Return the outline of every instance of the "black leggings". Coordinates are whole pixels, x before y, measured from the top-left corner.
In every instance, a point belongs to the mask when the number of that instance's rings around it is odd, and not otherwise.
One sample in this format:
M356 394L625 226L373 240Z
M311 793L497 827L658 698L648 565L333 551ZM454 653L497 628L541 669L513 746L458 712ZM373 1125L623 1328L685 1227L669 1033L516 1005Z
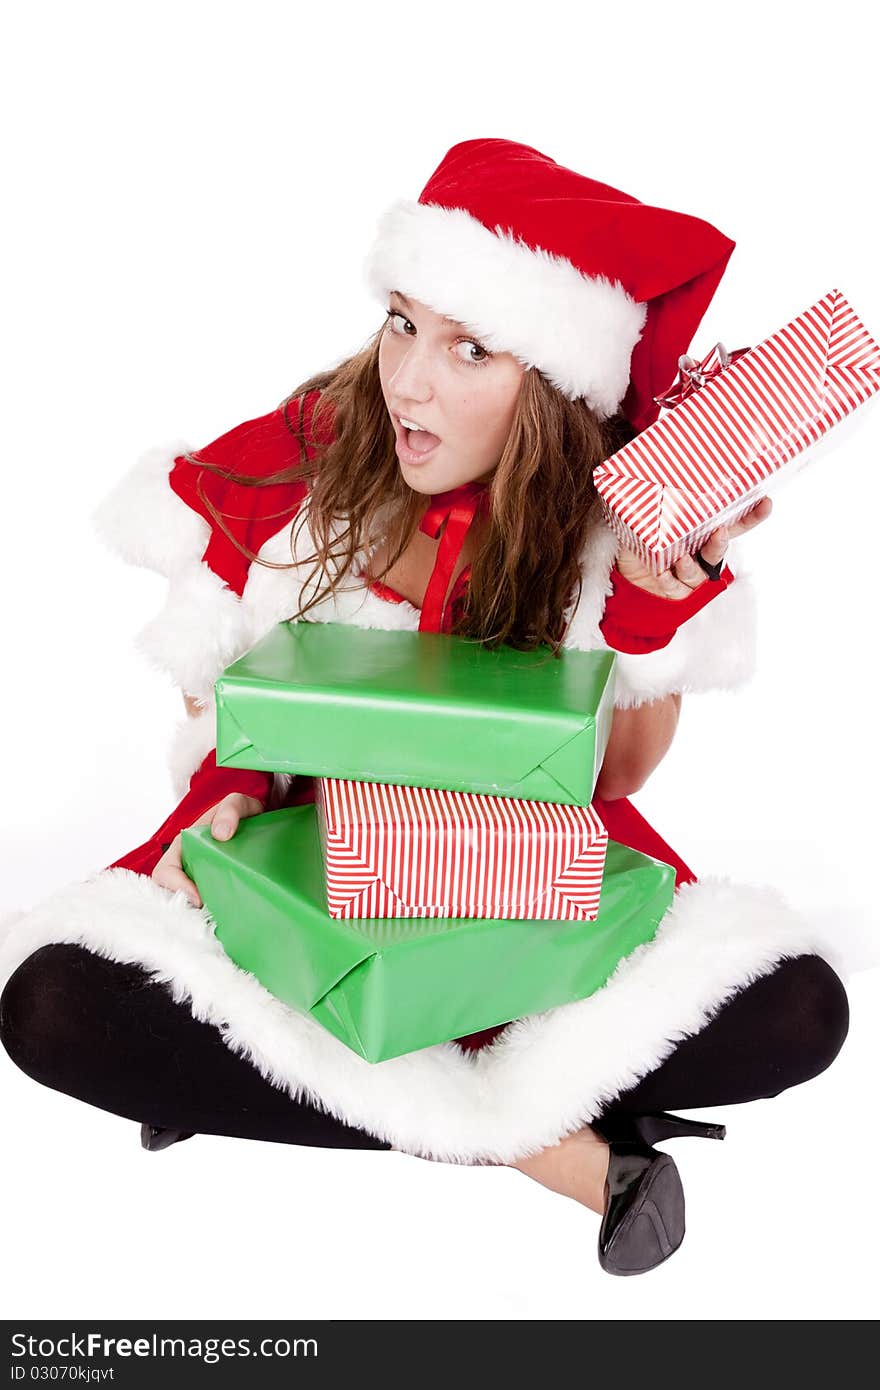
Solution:
M390 1144L366 1131L349 1125L271 1085L250 1062L232 1052L213 1025L195 1020L187 1003L176 1003L166 985L154 983L140 966L114 963L77 945L49 944L30 955L10 977L0 999L0 1038L13 1061L36 1081L131 1120L179 1130L332 1148L389 1149ZM603 1113L699 1108L772 1097L823 1072L837 1056L849 1029L848 995L836 973L818 956L804 955L779 962L777 969L736 993L698 1034L684 1039L660 1066L608 1105Z

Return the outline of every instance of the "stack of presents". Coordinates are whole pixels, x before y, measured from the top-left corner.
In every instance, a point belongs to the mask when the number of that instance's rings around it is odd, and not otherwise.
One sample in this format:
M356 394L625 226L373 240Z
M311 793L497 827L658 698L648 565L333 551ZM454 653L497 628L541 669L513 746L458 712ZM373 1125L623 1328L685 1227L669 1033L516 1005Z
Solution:
M225 672L215 685L218 765L315 776L316 804L288 807L244 820L231 841L214 840L208 825L182 832L183 868L196 882L225 952L287 1005L310 1015L365 1060L377 1062L584 998L601 987L624 957L653 937L674 896L674 868L611 840L591 801L612 726L616 656L609 651L524 652L444 635L300 622L280 624ZM700 546L719 524L733 521L814 453L827 434L880 389L880 350L839 290L834 290L756 348L728 353L719 343L701 363L684 356L657 422L595 470L595 483L616 534L658 573Z

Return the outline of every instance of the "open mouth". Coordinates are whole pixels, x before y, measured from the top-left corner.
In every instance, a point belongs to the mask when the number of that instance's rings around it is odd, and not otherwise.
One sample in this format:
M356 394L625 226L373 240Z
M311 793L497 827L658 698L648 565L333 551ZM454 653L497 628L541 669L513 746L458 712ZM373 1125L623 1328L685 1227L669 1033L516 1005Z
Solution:
M400 417L395 415L393 419L395 427L396 441L396 450L400 459L407 464L417 465L424 462L433 455L441 442L440 438L427 430L410 429L402 423Z

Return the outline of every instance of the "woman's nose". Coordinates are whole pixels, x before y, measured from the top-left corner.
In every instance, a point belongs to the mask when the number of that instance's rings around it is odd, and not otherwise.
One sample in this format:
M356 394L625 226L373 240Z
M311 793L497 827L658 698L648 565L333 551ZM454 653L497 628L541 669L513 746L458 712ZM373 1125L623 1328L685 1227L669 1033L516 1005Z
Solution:
M407 348L391 379L391 383L395 396L403 400L424 402L430 399L432 394L432 366L429 354L416 343L412 343Z

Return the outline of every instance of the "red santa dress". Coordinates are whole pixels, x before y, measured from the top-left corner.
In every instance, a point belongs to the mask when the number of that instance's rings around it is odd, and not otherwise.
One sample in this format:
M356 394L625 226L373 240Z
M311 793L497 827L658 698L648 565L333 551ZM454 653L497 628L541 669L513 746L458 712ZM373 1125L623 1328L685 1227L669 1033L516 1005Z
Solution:
M510 1162L589 1122L611 1098L657 1067L683 1037L698 1032L728 996L787 957L810 952L834 957L822 927L790 908L775 889L697 877L627 799L594 802L612 838L675 866L676 896L653 941L627 956L601 990L584 1000L382 1063L369 1064L307 1016L286 1006L228 958L215 937L209 914L150 878L164 845L230 791L246 791L272 809L312 798L310 779L216 767L213 683L223 671L275 625L297 611L302 571L251 563L229 540L205 499L232 533L262 559L283 566L310 553L306 528L291 527L309 497L302 482L249 487L200 468L183 440L143 455L93 513L99 535L123 558L161 573L169 581L165 604L135 639L141 651L204 709L179 724L168 756L178 805L150 838L86 880L62 889L17 920L0 950L0 986L20 961L46 942L74 941L113 960L138 963L275 1085L402 1149L451 1162ZM754 589L737 560L735 580L658 651L618 655L615 705L625 708L675 692L736 688L749 679L755 663ZM300 456L299 428L308 435L317 392L231 429L197 454L201 460L256 479L292 466ZM436 630L445 625L468 576L463 573L444 607L427 593L423 612L383 585L352 585L311 611L310 619L379 628ZM581 650L609 649L600 629L618 544L605 522L596 522L583 550L581 593L564 644Z

